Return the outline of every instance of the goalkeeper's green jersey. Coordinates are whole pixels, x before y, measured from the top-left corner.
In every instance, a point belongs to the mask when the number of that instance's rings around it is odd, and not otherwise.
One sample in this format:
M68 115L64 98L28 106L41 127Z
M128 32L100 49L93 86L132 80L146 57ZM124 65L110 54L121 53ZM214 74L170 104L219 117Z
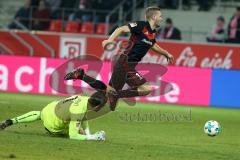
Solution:
M57 101L55 101L47 105L41 112L41 120L43 121L45 128L49 131L54 134L69 134L70 137L78 136L79 134L79 127L84 129L89 126L88 125L87 121L85 119L85 115L87 111L87 107L88 99L89 97L77 95L61 100Z

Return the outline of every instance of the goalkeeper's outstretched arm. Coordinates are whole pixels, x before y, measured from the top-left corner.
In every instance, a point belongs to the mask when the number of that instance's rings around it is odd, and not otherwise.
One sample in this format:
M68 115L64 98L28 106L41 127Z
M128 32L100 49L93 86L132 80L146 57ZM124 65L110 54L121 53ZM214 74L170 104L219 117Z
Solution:
M87 121L80 122L78 121L71 121L69 125L69 138L71 139L84 141L87 140L105 140L105 131L104 134L101 130L101 132L96 132L95 134L91 134L90 131L89 126Z

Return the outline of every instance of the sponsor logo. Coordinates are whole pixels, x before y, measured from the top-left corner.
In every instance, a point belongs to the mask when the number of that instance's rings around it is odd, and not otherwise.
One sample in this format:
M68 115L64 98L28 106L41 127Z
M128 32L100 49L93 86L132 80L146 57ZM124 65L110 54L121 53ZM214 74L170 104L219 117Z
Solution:
M227 53L226 52L225 57L220 57L219 53L215 53L213 57L212 58L207 56L201 59L200 63L200 67L205 68L221 68L230 69L232 66L232 58L233 50L231 49L229 49ZM191 47L188 46L181 52L178 58L176 58L176 65L178 66L195 67L197 66L197 63L199 59L195 54Z
M85 38L75 38L61 37L60 48L60 57L63 58L72 58L82 55L86 54L85 53L86 46L85 41L86 41Z
M146 39L142 39L142 42L147 43L145 44L153 45L152 42Z
M140 80L144 78L138 73L136 73L136 76L139 77Z
M134 23L130 23L128 24L132 27L136 27L137 25L137 23L135 21Z

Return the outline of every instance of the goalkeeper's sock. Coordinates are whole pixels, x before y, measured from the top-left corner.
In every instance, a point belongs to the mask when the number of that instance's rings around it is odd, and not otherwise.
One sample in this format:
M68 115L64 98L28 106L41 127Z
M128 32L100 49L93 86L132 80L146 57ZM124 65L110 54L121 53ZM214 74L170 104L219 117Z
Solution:
M70 136L70 139L81 140L81 141L88 140L97 140L97 139L96 135L85 135L77 134L79 135Z
M92 88L100 90L106 90L107 86L101 81L100 80L96 80L96 79L91 77L86 74L84 74L82 80L91 86Z
M91 129L87 128L84 130L86 135L91 135L90 130Z
M13 122L13 124L20 123L24 123L33 122L41 119L41 112L39 111L33 111L29 112L23 115L16 117L10 120L14 121Z
M86 140L97 140L96 135L94 133L93 135L89 134L91 135L86 135Z

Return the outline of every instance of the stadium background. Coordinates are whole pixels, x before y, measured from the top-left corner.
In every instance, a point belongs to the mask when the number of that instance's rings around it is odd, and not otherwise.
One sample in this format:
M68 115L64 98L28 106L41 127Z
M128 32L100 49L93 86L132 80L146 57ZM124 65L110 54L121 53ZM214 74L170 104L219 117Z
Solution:
M175 64L167 69L170 71L164 77L178 86L173 96L177 97L172 101L163 101L168 103L198 105L226 107L240 107L237 93L240 89L237 83L239 81L240 55L240 49L238 44L228 44L224 43L216 44L212 44L204 42L209 31L214 23L217 16L222 15L229 19L233 13L238 3L237 1L216 1L211 7L211 11L197 11L198 5L191 0L191 9L184 10L184 5L178 5L176 9L163 9L164 20L169 17L173 19L174 25L178 27L182 32L182 41L169 41L165 39L160 39L158 43L175 56ZM27 26L21 26L15 27L19 30L10 30L2 29L0 32L1 63L3 68L7 68L7 72L3 76L1 87L1 91L40 93L49 93L38 89L40 84L34 84L29 90L27 79L23 84L22 80L26 77L30 80L32 73L23 70L16 76L17 71L24 65L28 65L28 62L32 62L31 57L62 58L69 58L81 55L93 55L98 57L105 61L109 61L113 55L117 53L118 47L112 51L104 51L101 46L101 41L105 38L104 34L108 34L110 30L121 24L126 24L130 17L134 20L144 19L144 7L155 3L161 5L158 1L124 1L117 3L112 11L105 10L105 17L101 17L100 10L94 5L94 1L88 2L80 0L79 5L85 5L85 9L79 9L83 13L82 20L69 21L69 18L72 13L77 13L75 3L62 1L62 5L69 6L73 5L72 10L68 8L63 8L55 9L56 16L52 15L51 19L44 19L50 25L45 30L37 31L38 30L27 31L35 26L31 23ZM25 1L13 1L5 2L1 1L2 19L1 26L6 27L10 21L5 17L12 17L14 13L14 9L23 5ZM149 63L166 64L166 59L151 52L143 59L143 63ZM45 59L46 63L43 69L44 75L39 75L39 79L45 81L45 88L49 88L47 76L45 72L49 75L51 71L47 72L47 70L54 70L48 64L53 63L51 59ZM34 72L34 76L40 73L41 65L38 61L42 60L41 58L29 67L35 67ZM8 80L15 79L15 81L3 82L6 74ZM16 83L20 83L23 89L20 89ZM25 56L25 59L16 57L11 56ZM178 84L184 80L186 84ZM34 5L31 14L34 15ZM198 88L193 89L194 86L202 86ZM107 5L102 2L104 6L109 9ZM84 21L84 17L91 17ZM12 8L11 12L6 9ZM89 6L95 9L88 9ZM5 55L11 55L10 58ZM15 82L17 78L19 82ZM165 26L163 21L162 26ZM56 62L55 69L58 63ZM60 5L58 7L65 7Z
M141 111L151 112L159 109L163 112L184 113L192 108L194 121L190 123L168 122L160 124L161 130L156 123L146 123L122 122L116 118L117 112L93 122L98 125L92 126L94 130L101 128L106 129L110 140L100 150L107 153L99 156L100 159L122 159L126 158L151 159L174 159L205 159L216 158L228 159L230 155L234 159L238 159L239 137L238 138L239 124L240 92L240 50L239 43L212 43L206 42L206 38L218 16L225 16L225 29L240 2L236 0L219 0L213 1L203 10L199 9L199 5L196 0L183 1L179 0L177 5L168 6L154 0L144 1L129 0L105 2L101 1L90 1L93 5L89 8L79 9L79 6L84 5L85 1L75 2L62 0L62 3L50 19L38 19L48 23L48 27L43 30L35 30L30 22L28 26L23 26L13 18L18 9L24 4L24 0L10 0L6 1L0 0L0 88L1 92L0 99L1 120L11 116L15 116L28 111L40 109L46 104L56 98L57 93L50 88L49 81L49 75L60 65L64 63L67 59L82 55L93 55L103 60L104 66L98 77L104 81L108 81L112 55L117 54L118 47L111 51L104 51L101 46L101 42L118 26L131 21L144 19L144 7L151 5L161 5L164 19L171 18L175 25L182 31L182 40L175 40L159 39L158 44L174 55L175 61L173 65L167 66L168 72L161 78L173 84L175 90L165 95L158 95L154 92L154 97L147 97L139 98L135 109L130 109L121 101L118 112L137 112ZM0 155L0 159L15 157L22 159L48 159L49 157L43 155L39 156L37 147L41 146L40 141L47 143L51 139L41 136L42 131L36 125L32 125L32 130L28 130L22 125L0 135L2 144ZM214 141L208 142L207 138L202 136L202 126L208 119L215 119L225 126L223 135ZM143 60L144 63L166 64L165 59L150 51ZM25 144L30 145L32 140L36 145L32 151L32 157L24 154L31 148L25 147L23 152L16 144L23 143L28 139ZM63 153L54 157L49 153L50 159L75 158L74 155L67 155L68 152L59 149L57 153ZM59 141L70 148L79 146L72 142L56 139L48 146L60 145ZM77 13L78 9L86 15L80 17L84 19L69 20L69 16L73 13ZM81 149L82 153L91 154L91 148L99 149L94 143L86 144L87 150ZM9 29L9 23L17 23L17 28ZM23 139L19 139L20 131L25 134ZM128 35L123 35L119 40L126 40ZM122 152L126 151L126 155L119 153L115 146ZM128 145L132 146L129 152L125 150ZM72 153L78 154L78 149L73 149ZM48 153L48 147L40 153ZM152 136L152 140L147 139L146 135ZM173 138L174 143L166 140ZM145 137L145 142L141 141L141 137ZM123 139L127 139L128 143L122 142ZM150 150L143 150L147 145ZM92 159L87 156L82 156L86 159ZM34 130L40 134L34 135ZM33 6L31 14L35 11ZM112 154L107 152L110 148ZM231 143L236 148L230 147ZM176 130L182 131L176 134ZM11 146L10 152L7 146ZM177 144L181 146L172 147ZM39 141L34 141L39 137ZM14 138L8 137L9 134ZM149 129L154 131L150 133ZM34 21L33 17L29 18Z

